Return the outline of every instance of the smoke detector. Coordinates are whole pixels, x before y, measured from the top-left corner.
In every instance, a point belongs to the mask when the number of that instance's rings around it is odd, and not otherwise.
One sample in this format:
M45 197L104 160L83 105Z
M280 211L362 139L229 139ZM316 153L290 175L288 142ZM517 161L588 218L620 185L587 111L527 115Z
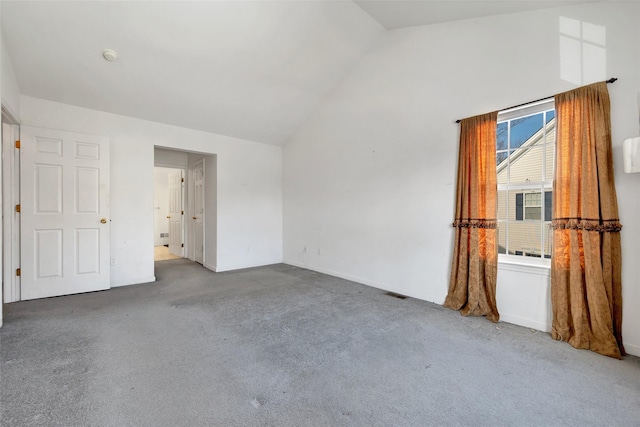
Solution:
M117 60L118 56L117 52L112 49L104 49L102 53L104 59L110 62Z

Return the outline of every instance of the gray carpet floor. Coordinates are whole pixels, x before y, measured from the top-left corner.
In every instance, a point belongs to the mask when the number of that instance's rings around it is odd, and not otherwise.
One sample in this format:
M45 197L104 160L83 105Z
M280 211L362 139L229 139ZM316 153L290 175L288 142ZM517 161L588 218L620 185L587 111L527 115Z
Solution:
M0 330L0 424L4 426L42 425L83 426L417 426L435 425L508 426L590 425L625 426L640 425L640 358L628 356L621 361L574 349L544 333L504 323L493 324L483 318L463 318L458 313L424 301L390 297L380 290L284 264L216 274L186 260L156 262L157 282L91 293L5 305L5 325Z

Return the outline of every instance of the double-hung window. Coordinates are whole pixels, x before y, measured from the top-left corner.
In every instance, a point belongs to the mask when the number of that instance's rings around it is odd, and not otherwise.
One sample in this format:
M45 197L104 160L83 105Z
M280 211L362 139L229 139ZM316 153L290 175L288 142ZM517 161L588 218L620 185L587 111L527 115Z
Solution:
M500 112L498 116L496 153L497 163L498 202L497 210L499 251L500 259L522 257L551 258L551 234L550 229L555 148L555 136L556 122L553 98L523 107Z

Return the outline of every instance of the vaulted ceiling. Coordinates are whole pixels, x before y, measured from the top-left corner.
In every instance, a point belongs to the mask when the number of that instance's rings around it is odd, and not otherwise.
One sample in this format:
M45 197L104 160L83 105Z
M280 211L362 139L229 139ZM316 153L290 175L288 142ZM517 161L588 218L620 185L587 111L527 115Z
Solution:
M366 11L387 29L396 29L406 27L434 24L458 20L520 12L539 9L558 7L573 4L590 2L582 0L568 0L564 1L548 0L497 0L492 1L480 0L414 0L410 1L402 0L354 0L358 5Z
M374 42L388 29L573 3L569 1L343 1L180 1L26 2L1 1L3 41L12 60L21 93L59 102L271 144L283 145ZM108 63L101 56L104 48L117 50L119 59Z

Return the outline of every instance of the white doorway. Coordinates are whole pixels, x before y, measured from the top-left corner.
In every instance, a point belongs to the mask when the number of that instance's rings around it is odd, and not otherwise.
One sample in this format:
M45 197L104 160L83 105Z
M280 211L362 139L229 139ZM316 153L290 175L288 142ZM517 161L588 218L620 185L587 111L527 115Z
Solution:
M154 170L154 261L161 261L182 258L184 254L184 197L185 173L183 169L179 168L160 167L156 166Z
M163 168L183 171L181 176L182 206L180 210L182 220L182 234L183 238L180 248L183 257L201 264L209 270L216 271L217 255L217 155L172 149L155 146L154 151L154 169ZM172 233L167 216L174 217L168 213L158 212L160 209L154 209L154 221L165 221L166 228L164 240L160 240L160 230L155 230L154 245L169 245ZM165 181L156 181L156 188L164 184L168 195L169 185L168 175ZM172 183L177 183L177 175ZM160 206L156 203L154 207ZM153 249L159 250L157 246Z

